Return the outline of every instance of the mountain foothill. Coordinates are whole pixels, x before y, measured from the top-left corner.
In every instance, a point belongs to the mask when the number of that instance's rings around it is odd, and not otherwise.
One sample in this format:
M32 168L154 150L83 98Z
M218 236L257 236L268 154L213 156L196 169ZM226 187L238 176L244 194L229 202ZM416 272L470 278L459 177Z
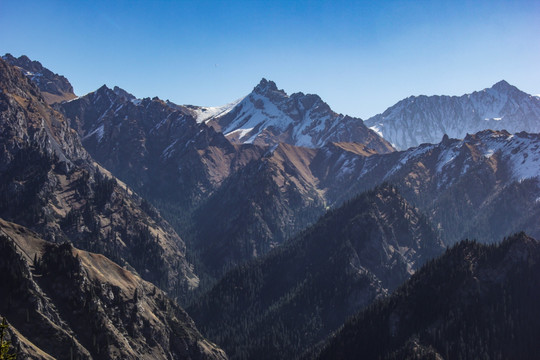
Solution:
M412 96L366 120L336 113L317 94L287 93L265 78L244 97L221 107L180 105L154 97L141 99L118 87L104 86L78 97L68 79L23 56L5 54L0 61L0 314L8 323L4 338L21 358L44 359L376 359L533 358L538 351L538 320L540 237L540 99L502 81L486 89L459 96Z

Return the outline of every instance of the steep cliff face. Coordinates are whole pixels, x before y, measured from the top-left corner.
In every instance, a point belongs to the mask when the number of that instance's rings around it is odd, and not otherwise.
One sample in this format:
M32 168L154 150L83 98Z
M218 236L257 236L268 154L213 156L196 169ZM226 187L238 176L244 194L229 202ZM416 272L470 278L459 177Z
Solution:
M403 150L425 143L439 143L445 134L452 138L463 139L466 135L488 129L495 130L505 130L511 133L525 132L534 133L540 132L540 98L525 93L503 80L489 88L460 96L412 96L399 102L382 113L365 121L366 125L381 135L398 149Z
M52 359L115 359L226 359L225 353L202 337L187 314L161 290L101 255L79 250L66 243L60 245L44 241L35 233L21 226L0 220L0 245L2 257L0 264L0 291L5 295L0 298L0 314L4 315L15 330L12 341L15 348L19 348L19 357L27 355L33 358Z
M5 167L19 149L32 143L36 145L57 157L69 167L73 161L88 159L88 155L81 145L76 133L70 128L69 124L60 114L49 107L38 88L17 69L0 59L0 125L3 131L0 135L0 146L4 147L0 159L0 168Z
M28 57L23 55L18 58L13 57L10 53L5 55L1 58L11 65L20 69L24 75L37 85L47 103L50 104L64 101L72 99L76 97L73 91L73 88L69 81L63 76L52 72L48 69L43 67L41 63L37 61L31 61Z
M48 240L59 242L70 241L83 248L103 253L119 263L137 271L145 278L172 292L176 296L183 296L188 289L197 285L197 279L185 257L185 245L180 238L158 213L123 184L94 162L82 146L76 133L65 118L47 105L37 87L15 68L0 59L0 143L3 148L0 157L0 217L27 226L38 232Z

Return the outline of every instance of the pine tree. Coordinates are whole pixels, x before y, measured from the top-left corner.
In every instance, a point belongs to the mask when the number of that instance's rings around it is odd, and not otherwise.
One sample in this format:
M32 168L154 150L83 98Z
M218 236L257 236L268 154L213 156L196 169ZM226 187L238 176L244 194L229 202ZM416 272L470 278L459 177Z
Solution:
M4 340L6 334L9 327L9 326L6 322L6 320L4 316L0 325L0 360L15 360L17 356L16 354L10 353L11 341Z

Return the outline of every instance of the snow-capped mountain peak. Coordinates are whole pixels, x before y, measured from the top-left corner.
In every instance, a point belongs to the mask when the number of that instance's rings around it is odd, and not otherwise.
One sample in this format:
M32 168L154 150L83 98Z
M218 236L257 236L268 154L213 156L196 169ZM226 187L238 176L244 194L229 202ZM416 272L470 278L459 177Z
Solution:
M354 118L333 112L329 106L317 95L298 92L291 95L278 88L275 82L263 78L250 94L236 102L222 107L214 108L192 108L199 122L205 122L222 132L233 142L240 143L253 143L265 145L274 145L281 142L304 147L319 147L328 142L356 142L364 144L380 152L386 152L393 151L391 145L382 139L374 132L366 128L361 119Z
M382 113L366 120L366 125L381 135L399 149L405 149L416 146L422 143L437 143L445 133L454 138L463 138L468 133L475 133L486 129L501 130L506 130L512 133L523 131L534 133L540 132L540 98L527 94L503 80L488 88L461 96L412 96L399 102Z

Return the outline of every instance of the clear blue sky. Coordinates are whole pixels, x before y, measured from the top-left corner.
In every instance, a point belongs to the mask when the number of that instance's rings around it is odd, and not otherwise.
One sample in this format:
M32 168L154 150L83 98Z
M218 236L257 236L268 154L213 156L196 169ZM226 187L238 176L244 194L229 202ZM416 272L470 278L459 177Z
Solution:
M448 1L293 1L233 1L100 1L52 1L0 0L0 52L27 56L69 79L80 96L104 85L121 87L139 97L157 96L180 104L217 105L228 103L249 93L262 77L273 80L287 92L317 93L337 112L366 118L381 112L399 100L411 95L461 94L485 88L503 79L529 93L540 94L540 1Z

